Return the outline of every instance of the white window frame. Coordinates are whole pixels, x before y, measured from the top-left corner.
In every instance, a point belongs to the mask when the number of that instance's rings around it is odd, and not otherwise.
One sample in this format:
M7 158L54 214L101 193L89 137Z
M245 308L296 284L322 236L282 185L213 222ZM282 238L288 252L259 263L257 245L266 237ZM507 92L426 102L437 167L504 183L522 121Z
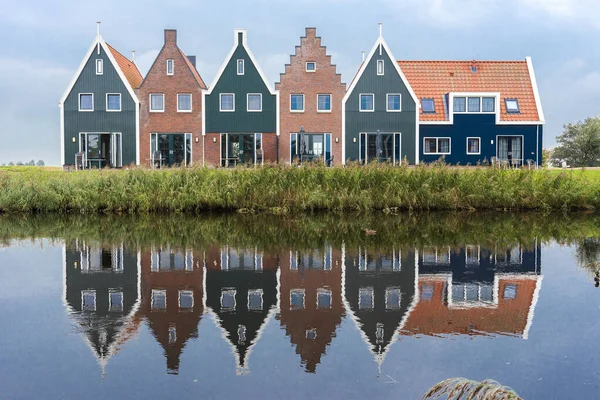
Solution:
M451 139L450 137L424 137L423 140L423 154L428 155L450 155L451 153L452 148ZM449 141L449 152L438 152L438 143L439 139L448 139ZM429 139L434 139L436 142L436 152L430 152L426 151L425 141Z
M103 59L96 59L95 61L96 71L96 75L103 75Z
M375 306L375 294L373 286L369 286L365 287L361 287L359 288L358 299L358 306L359 310L374 310ZM361 294L362 292L366 292L370 295L371 301L371 303L369 307L362 307L362 300L361 302L362 297Z
M174 60L172 59L167 59L166 62L166 72L168 76L173 76L174 74ZM169 73L169 62L171 65L171 70Z
M94 110L94 94L92 93L78 93L78 111L81 112L93 112ZM81 109L81 96L84 95L91 95L92 97L92 108L89 110Z
M306 296L305 289L303 288L295 288L290 290L290 310L301 310L305 309ZM300 307L295 307L293 304L292 299L292 295L294 294L302 294L302 306Z
M481 153L481 137L467 137L466 140L466 154L469 155L480 155ZM471 139L477 139L479 142L479 146L478 144L479 151L477 152L470 152L469 149L469 140Z
M451 107L451 114L485 114L489 115L496 114L497 122L500 114L500 94L496 92L454 92L450 93L448 106ZM468 111L468 98L479 98L479 112L472 112ZM490 112L489 111L483 112L483 97L488 98L494 98L494 111ZM454 98L465 98L465 111L456 111L454 108Z
M316 72L317 68L316 61L307 61L305 65L306 72L310 72L312 73ZM314 69L312 69L312 70L308 68L309 64L314 64Z
M178 308L185 310L192 310L194 307L195 302L194 293L192 290L179 290L178 293ZM192 303L190 307L182 308L181 305L181 298L182 294L185 295L191 295L191 297Z
M247 96L247 112L262 112L262 93L248 93ZM258 95L260 98L260 109L256 110L250 110L249 107L249 96L251 96L252 95Z
M158 289L152 289L151 294L151 310L154 311L166 311L167 307L167 294L166 290ZM164 296L165 302L165 307L163 308L159 308L155 307L154 301L155 295L160 295Z
M161 112L165 112L165 97L164 93L150 93L149 96L149 112L156 113ZM153 110L152 107L152 96L162 96L162 109L158 110Z
M378 76L383 76L385 72L385 63L383 59L379 59L381 60L377 60L376 71ZM381 67L381 72L380 69L380 65Z
M193 98L192 93L177 93L177 112L182 113L191 113L193 109L193 105L192 100ZM188 110L184 110L180 109L179 104L179 96L182 95L189 95L190 99L190 109Z
M520 114L521 112L519 103L518 98L504 98L507 115L508 114ZM516 102L516 106L517 106L516 110L512 111L509 110L508 106L508 102L512 102L512 101Z
M421 105L423 105L423 101L431 101L433 105L433 111L425 111L423 107L422 106L423 110L422 112L425 114L436 114L435 98L427 97L421 99Z
M109 313L112 312L123 312L124 307L123 309L124 296L122 291L115 290L110 288L109 293ZM114 294L120 294L120 311L114 311L113 308L112 295Z
M222 311L227 312L234 312L237 308L237 290L232 288L223 288L221 291L220 302L220 306ZM225 294L233 296L233 307L231 308L228 307L226 309L223 304L224 295L227 295Z
M235 93L220 93L219 96L219 111L222 112L235 112ZM230 110L226 110L222 109L222 97L225 95L231 95L233 100L232 103L233 108Z
M333 306L333 299L332 290L328 288L318 288L317 290L316 299L316 303L317 309L331 309ZM329 306L325 307L323 307L319 306L319 296L322 295L329 296Z
M320 113L331 113L332 111L332 94L324 93L321 93L317 94L317 112ZM328 96L330 101L329 102L329 106L330 106L329 110L320 110L319 107L319 96Z
M245 73L245 60L243 59L237 59L236 64L236 71L237 75L244 75ZM241 66L241 73L240 70L240 64ZM241 61L241 65L240 63Z
M250 289L249 291L248 289L247 300L247 309L250 311L262 311L264 308L264 302L263 289ZM250 296L252 295L259 295L260 297L260 308L255 307L251 307L250 302Z
M293 93L291 94L290 95L290 112L295 113L303 113L305 110L305 95L303 94L297 93ZM302 96L302 109L300 110L293 110L292 107L292 96Z
M402 110L402 97L401 93L389 93L387 94L386 95L386 112L401 112ZM399 96L399 107L401 107L397 110L393 110L389 109L389 96Z
M81 293L81 310L85 312L85 311L94 312L97 310L97 294L95 289L91 289L93 290L82 290ZM87 295L91 295L93 294L94 305L93 306L93 310L86 310L84 306L84 296Z
M375 97L374 93L360 93L359 96L359 112L374 112L375 110ZM362 107L362 96L372 96L373 100L373 108L370 110L363 110Z
M122 108L122 98L121 93L106 93L106 111L109 112L121 112ZM108 107L108 96L110 95L118 95L119 97L119 109L117 110L110 110Z
M481 263L481 249L479 245L465 245L465 265L480 265ZM473 262L469 262L468 250L476 250L477 254L477 263L475 264L473 260Z

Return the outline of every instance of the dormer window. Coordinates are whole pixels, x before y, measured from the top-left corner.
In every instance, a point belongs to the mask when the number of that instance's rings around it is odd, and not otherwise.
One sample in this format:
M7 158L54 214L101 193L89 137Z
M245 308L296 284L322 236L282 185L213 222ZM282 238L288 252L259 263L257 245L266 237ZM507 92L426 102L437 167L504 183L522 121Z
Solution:
M316 72L316 62L307 62L306 65L306 72Z
M384 75L384 60L377 60L377 75L381 75L380 76Z
M96 75L103 75L103 60L101 59L96 59Z
M244 60L242 59L238 59L237 62L237 75L244 75L244 69L245 65L244 64Z
M454 97L453 106L453 111L456 113L494 113L495 109L496 97L480 97L470 96L468 97Z
M505 99L505 101L507 113L520 113L520 109L519 107L518 100L516 99Z
M426 99L422 99L422 107L423 113L435 113L435 104L434 99L428 98L424 98Z
M469 97L468 100L468 112L473 113L480 112L480 106L481 98L477 97Z
M167 75L174 75L174 60L172 59L168 59L167 62Z
M495 98L493 97L483 97L482 100L482 112L495 112Z
M453 106L454 113L455 112L466 112L466 98L464 97L454 97Z

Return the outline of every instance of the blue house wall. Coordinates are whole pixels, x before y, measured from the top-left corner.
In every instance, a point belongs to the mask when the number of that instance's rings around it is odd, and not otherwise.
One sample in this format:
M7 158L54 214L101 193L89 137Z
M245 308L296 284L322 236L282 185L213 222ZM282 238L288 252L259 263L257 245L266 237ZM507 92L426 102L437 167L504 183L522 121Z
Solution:
M420 124L420 161L428 163L439 160L442 156L437 154L433 155L424 153L424 138L435 137L451 137L451 154L443 155L445 163L465 165L469 164L473 165L496 157L497 145L497 136L523 136L523 156L524 164L529 158L540 165L542 161L542 143L543 125L496 125L496 114L455 114L453 125L436 125ZM468 137L480 137L480 155L467 155L467 141Z

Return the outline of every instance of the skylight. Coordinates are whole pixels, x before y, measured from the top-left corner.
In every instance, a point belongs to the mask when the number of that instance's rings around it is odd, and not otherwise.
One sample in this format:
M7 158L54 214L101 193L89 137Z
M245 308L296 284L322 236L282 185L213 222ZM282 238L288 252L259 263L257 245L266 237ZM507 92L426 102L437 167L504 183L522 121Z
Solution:
M422 99L422 109L424 113L435 113L435 104L434 99L430 98L424 98L426 99Z
M518 100L516 99L505 99L506 107L508 113L520 113L520 109L519 107Z

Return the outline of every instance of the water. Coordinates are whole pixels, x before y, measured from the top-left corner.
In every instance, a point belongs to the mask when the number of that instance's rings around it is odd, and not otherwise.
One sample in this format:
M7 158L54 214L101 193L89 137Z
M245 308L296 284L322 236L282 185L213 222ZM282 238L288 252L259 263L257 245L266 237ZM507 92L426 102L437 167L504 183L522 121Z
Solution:
M524 398L598 398L599 288L594 287L592 262L600 255L600 225L598 216L480 215L436 215L418 216L277 218L264 216L104 218L1 218L0 228L0 399L201 398L363 398L418 399L437 382L448 378L493 379L512 388Z

